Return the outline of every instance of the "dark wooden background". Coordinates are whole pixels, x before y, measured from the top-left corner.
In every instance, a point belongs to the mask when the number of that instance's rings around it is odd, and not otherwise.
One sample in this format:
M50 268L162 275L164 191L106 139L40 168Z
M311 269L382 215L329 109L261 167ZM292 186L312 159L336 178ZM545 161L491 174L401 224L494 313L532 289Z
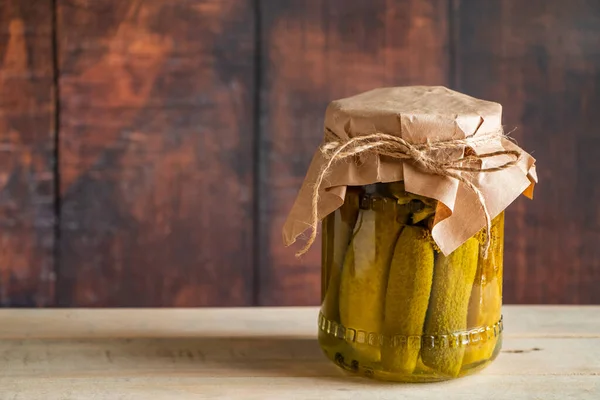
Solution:
M508 303L600 303L600 0L0 0L0 306L183 306L302 305L318 303L320 286L319 245L301 260L282 245L280 230L322 133L323 112L329 101L376 87L418 84L441 85L504 104L504 125L517 128L514 137L538 159L539 184L534 202L519 198L508 210L504 301Z

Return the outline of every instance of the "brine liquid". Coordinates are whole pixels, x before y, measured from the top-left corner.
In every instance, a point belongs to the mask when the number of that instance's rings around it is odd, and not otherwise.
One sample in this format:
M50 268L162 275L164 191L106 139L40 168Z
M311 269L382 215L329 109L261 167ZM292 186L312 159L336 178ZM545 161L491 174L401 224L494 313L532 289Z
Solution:
M413 382L437 381L460 377L481 369L494 360L501 348L502 329L501 310L502 297L503 213L494 218L491 233L491 246L486 259L482 254L480 245L486 233L480 232L450 255L444 256L432 241L430 231L437 209L436 201L406 193L401 183L373 185L369 187L349 188L344 206L327 217L323 224L322 308L319 317L319 342L327 357L343 369L363 375L385 380Z

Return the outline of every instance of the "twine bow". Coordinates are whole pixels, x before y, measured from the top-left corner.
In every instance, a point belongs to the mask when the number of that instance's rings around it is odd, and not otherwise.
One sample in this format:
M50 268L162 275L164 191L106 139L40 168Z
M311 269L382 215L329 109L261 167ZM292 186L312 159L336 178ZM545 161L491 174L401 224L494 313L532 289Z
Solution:
M486 234L483 249L486 258L490 243L491 218L487 208L483 194L477 186L464 176L460 172L480 172L489 173L506 169L516 165L520 160L522 153L516 150L504 150L481 154L470 153L455 159L448 159L448 153L439 150L462 150L482 144L498 141L503 138L509 138L501 130L487 134L467 137L463 139L449 139L437 141L430 141L420 144L413 144L400 137L379 132L367 135L353 137L346 140L340 140L330 129L326 128L326 139L320 150L327 161L321 169L314 186L314 190L312 198L311 233L305 245L296 255L299 256L307 252L316 239L319 220L318 211L319 191L325 178L334 163L364 153L374 153L410 162L423 172L441 176L447 176L455 179L462 183L477 196L480 207L484 214ZM514 158L497 166L491 167L481 167L481 160L505 155Z

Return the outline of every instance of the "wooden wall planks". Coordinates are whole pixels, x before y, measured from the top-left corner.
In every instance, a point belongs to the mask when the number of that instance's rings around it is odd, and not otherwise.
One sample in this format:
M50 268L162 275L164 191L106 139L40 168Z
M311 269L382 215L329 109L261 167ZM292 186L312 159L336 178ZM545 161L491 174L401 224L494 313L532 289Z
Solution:
M508 129L518 128L512 135L524 148L532 150L538 161L541 184L537 187L534 202L521 198L508 209L506 226L505 303L600 303L600 293L596 288L600 278L600 213L597 203L600 198L598 150L600 143L600 2L579 0L568 1L554 0L541 1L495 0L488 1L460 0L455 5L457 88L474 96L497 101L504 105L504 122Z
M52 0L4 0L0 6L0 306L43 306L52 305L54 301L54 176L53 171L55 130L53 90L54 85L53 58Z
M323 113L329 101L383 85L440 84L505 105L505 125L519 129L512 135L538 158L541 182L533 202L520 198L507 212L505 299L507 303L600 303L596 282L600 282L600 215L598 211L600 164L596 155L600 146L600 0L483 0L222 0L118 0L4 0L0 8L0 306L160 306L317 304L320 290L319 245L300 260L281 244L281 228L322 133ZM53 97L55 74L57 78L59 97ZM58 52L53 54L53 34Z
M323 115L329 101L381 86L420 84L447 84L448 58L447 53L447 4L445 0L362 1L326 0L298 1L262 0L260 9L262 30L260 144L260 212L258 217L260 233L259 274L259 305L316 304L320 297L320 248L317 244L302 259L295 259L293 250L282 247L281 228L303 179L309 162L323 135Z
M179 1L101 0L95 2L58 0L58 19L61 108L60 122L61 228L58 304L65 306L177 306L250 305L253 297L253 170L253 166L254 18L251 0L226 0Z

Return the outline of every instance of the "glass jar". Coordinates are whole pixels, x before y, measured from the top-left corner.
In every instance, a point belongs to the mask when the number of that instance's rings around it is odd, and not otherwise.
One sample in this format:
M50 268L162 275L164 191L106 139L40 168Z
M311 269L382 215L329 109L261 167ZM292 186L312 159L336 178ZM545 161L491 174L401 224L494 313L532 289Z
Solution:
M501 316L504 212L494 218L490 236L491 242L487 259L482 255L481 245L487 234L483 231L468 240L447 257L442 254L431 237L431 229L437 201L405 192L402 182L348 188L344 205L323 220L322 274L322 305L319 317L319 343L326 355L343 369L378 379L411 382L439 381L463 376L481 369L495 359L501 348L502 320Z

